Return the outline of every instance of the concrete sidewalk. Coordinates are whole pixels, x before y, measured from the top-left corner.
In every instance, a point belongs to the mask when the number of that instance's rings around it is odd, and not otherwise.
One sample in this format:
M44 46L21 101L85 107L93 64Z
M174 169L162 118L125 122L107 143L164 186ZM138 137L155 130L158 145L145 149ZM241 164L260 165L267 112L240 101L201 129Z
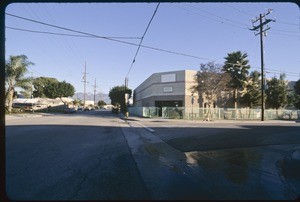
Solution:
M145 121L145 118L131 117L127 119L123 117L120 121L120 125L129 147L132 155L150 195L152 200L187 200L191 199L212 200L277 200L296 199L299 195L299 176L298 172L299 168L299 144L267 145L241 148L223 149L204 151L195 151L183 152L164 141L157 135L144 128L139 126L139 121ZM169 121L183 121L181 120L153 119L160 122Z
M214 195L214 190L207 188L205 183L201 183L206 177L201 174L197 173L186 164L186 158L184 154L167 144L158 137L144 129L139 127L136 122L126 121L127 122L120 120L120 125L134 159L146 186L151 196L151 200L165 200L210 199L219 199L220 197Z
M257 120L213 120L209 121L201 120L197 120L179 119L172 119L157 117L159 118L153 118L141 117L133 115L132 115L127 118L122 115L121 116L122 118L126 120L133 121L148 121L167 122L177 122L196 123L208 124L223 123L252 123L256 124L273 123L300 123L300 120L267 120L263 121Z

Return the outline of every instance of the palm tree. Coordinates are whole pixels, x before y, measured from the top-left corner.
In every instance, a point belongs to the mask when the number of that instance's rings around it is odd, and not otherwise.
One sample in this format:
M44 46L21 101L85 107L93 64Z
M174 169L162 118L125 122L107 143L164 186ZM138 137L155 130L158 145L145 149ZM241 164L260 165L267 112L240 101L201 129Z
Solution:
M245 85L246 80L247 82L249 72L247 71L250 67L250 65L248 65L249 61L247 59L248 56L247 53L242 53L241 51L237 51L238 52L227 53L227 57L223 58L226 60L224 65L223 67L223 71L228 73L231 75L231 79L228 85L232 90L233 88L234 96L234 100L235 108L237 108L237 94L238 90L243 88Z
M7 104L7 109L9 113L11 113L13 97L14 97L15 87L19 87L25 90L32 88L31 82L32 78L28 77L25 77L25 75L28 71L27 67L31 65L33 65L33 63L27 60L27 56L23 55L18 55L16 56L10 56L5 65L5 86L6 88L5 97Z

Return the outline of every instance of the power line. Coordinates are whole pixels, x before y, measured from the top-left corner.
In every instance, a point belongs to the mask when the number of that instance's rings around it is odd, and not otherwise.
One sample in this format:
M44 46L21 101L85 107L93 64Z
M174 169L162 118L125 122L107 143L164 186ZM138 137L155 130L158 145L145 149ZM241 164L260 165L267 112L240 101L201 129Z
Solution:
M70 50L65 49L65 48L58 39L54 37L51 34L49 38L54 42L53 45L56 45L58 49L62 50L64 50L60 52L63 54L64 54L66 59L69 59L68 62L72 61L70 59L71 57L69 56L73 56L78 62L78 58L73 55L70 54ZM30 13L32 13L36 18L40 20L40 19L39 15L34 11L36 10L32 8L30 4L25 5L30 9ZM48 27L43 27L41 28L47 31L49 31Z
M252 17L254 14L252 14L248 12L238 9L232 6L228 5L228 3L223 3L225 4L221 4L223 5L233 9L241 13ZM284 24L288 25L299 26L299 24L287 22L281 21L276 20L277 23Z
M194 6L188 5L191 7L195 9L200 10L200 11L216 17L226 20L226 21L238 24L245 26L248 26L245 24L237 21L231 20L227 18L222 17L210 12L206 11Z
M290 34L280 33L272 31L269 32L276 35L284 36L293 37L297 37L297 39L300 35L296 35Z
M221 20L217 20L213 18L197 13L199 12L192 11L188 9L179 7L180 6L172 5L174 6L187 11L188 12L198 15L205 18L209 19L213 21L215 21L219 23L235 27L246 30L248 30L245 25L245 27L243 27L233 24L231 24L227 22L225 22Z
M36 23L42 24L46 26L49 26L54 27L58 29L66 30L71 32L78 33L85 35L88 37L105 39L108 40L134 46L139 46L145 48L163 52L177 55L194 58L197 59L210 61L214 61L213 59L201 57L189 54L177 52L160 48L143 45L136 44L131 42L123 41L110 37L105 37L93 34L75 30L67 28L54 25L30 19L15 15L7 13L4 14L17 18ZM287 36L295 36L293 35L285 35ZM283 35L285 34L277 34L279 35Z
M6 13L4 14L17 18L32 22L45 25L46 26L54 27L55 28L64 30L68 31L82 34L90 36L97 38L100 38L113 41L122 43L132 45L138 46L138 44L136 44L129 42L119 40L107 37L97 35L85 32L79 31L72 29L59 26L47 23L42 22L40 21L34 20L27 18L26 18L12 14Z
M135 63L135 59L136 59L138 53L141 46L141 45L146 33L147 33L148 29L149 28L152 21L157 11L160 4L159 2L150 20L144 33L141 39L137 50L131 65L127 74L126 76L127 78L131 70L134 63Z
M14 30L29 32L34 33L48 34L55 35L64 36L77 37L94 38L99 38L94 36L80 35L76 35L68 34L53 32L48 32L32 30L20 28L13 27L7 26L4 28L6 28ZM129 39L141 39L141 37L121 37L109 36L105 36L108 38L112 38Z
M46 26L49 26L54 27L58 29L66 30L71 32L83 34L82 36L86 35L85 36L93 38L104 39L108 40L125 44L135 46L139 46L139 44L134 43L125 41L123 41L112 38L100 36L93 34L75 30L50 24L30 19L15 15L7 13L4 14L17 18L29 21L36 23L42 24ZM189 54L177 52L160 48L148 46L146 45L140 45L140 48L141 47L149 49L167 53L178 55L186 57L189 57L202 60L213 61L217 61L214 59L201 57ZM254 68L259 68L257 67L251 67Z
M208 17L200 14L196 12L192 11L188 9L182 8L179 7L179 8L195 14L206 18L220 23L223 24L233 26L241 29L248 30L248 25L237 21L231 20L227 18L217 15L214 14L207 11L206 11L194 6L188 6L201 11L213 16L226 20L227 22L222 21L214 19L215 18ZM290 33L294 33L299 34L300 32L295 31L281 30L277 29L273 29L273 31L284 32ZM276 23L288 24L293 25L298 25L296 24L289 23L278 21L276 20ZM238 11L242 12L242 11L233 7L231 7ZM241 25L246 27L243 27L236 25L235 24ZM296 36L294 35L284 35L287 36ZM282 35L284 34L280 34L278 35ZM236 23L234 24L231 24L232 23ZM176 7L178 7L177 5ZM230 7L229 5L228 7ZM248 15L250 15L249 13Z
M241 10L227 4L228 3L223 3L225 4L221 4L223 5L233 9L239 12L247 15L252 17L254 15L247 12Z
M288 25L299 26L299 24L286 22L278 21L275 22Z
M4 14L17 18L32 22L42 24L46 26L49 26L54 27L58 29L66 30L71 32L83 34L89 36L91 36L95 38L99 38L108 40L125 44L135 46L139 46L139 44L131 43L133 42L122 41L120 40L107 37L100 36L93 34L85 32L75 30L68 28L58 26L47 23L42 22L30 19L15 15L7 13ZM140 45L140 47L146 48L163 52L179 55L194 58L204 60L212 61L212 59L205 58L188 54L172 51L154 47L147 46L145 45Z
M281 30L277 29L276 29L272 29L275 31L283 32L292 33L300 34L299 30L298 32L292 31Z
M261 68L262 67L257 67L249 65L244 65L236 63L233 63L225 62L225 64L228 64L242 67L246 67L250 66L251 68L260 70ZM281 73L283 72L280 70L278 70L270 68L266 68L264 69L272 73L278 72ZM297 76L300 74L295 72L290 72L284 71L285 74L291 76Z

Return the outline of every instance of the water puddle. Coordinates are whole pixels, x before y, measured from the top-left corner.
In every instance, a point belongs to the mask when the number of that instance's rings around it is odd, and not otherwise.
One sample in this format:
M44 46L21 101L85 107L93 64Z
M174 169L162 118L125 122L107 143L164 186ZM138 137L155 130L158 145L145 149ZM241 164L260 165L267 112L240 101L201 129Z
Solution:
M300 185L300 169L299 150L293 153L295 159L285 160L287 152L277 152L281 149L268 147L268 148L261 147L259 148L229 149L227 150L199 151L186 152L186 163L193 169L202 175L206 178L205 183L215 189L217 193L224 195L224 199L278 199L294 199L300 196L300 188L295 187ZM285 179L289 178L290 182ZM289 151L293 150L289 147Z

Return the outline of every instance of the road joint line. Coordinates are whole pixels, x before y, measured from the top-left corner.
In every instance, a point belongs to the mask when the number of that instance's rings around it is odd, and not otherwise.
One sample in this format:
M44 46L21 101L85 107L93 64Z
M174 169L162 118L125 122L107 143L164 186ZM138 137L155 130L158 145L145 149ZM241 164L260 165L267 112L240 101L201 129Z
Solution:
M146 129L151 132L152 132L156 131L144 125L139 122L135 122Z

